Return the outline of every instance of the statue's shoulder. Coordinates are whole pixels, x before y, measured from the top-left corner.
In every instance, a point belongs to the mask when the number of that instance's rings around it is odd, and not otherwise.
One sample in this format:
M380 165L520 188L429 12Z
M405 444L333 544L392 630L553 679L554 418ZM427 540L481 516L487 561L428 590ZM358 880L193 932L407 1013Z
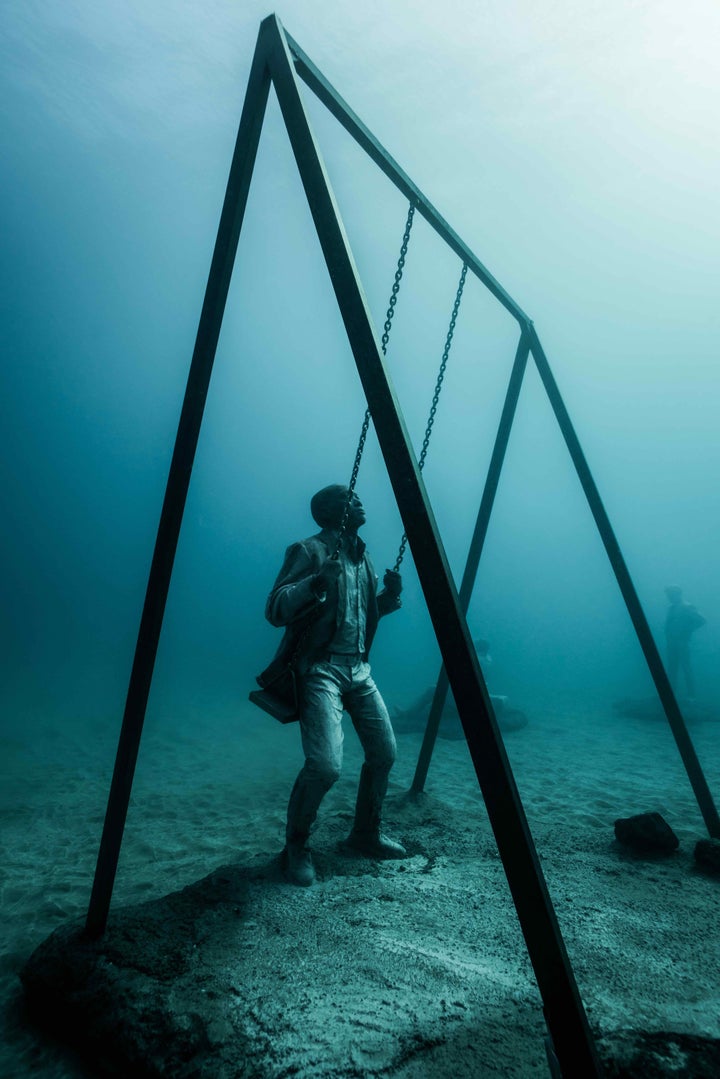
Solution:
M330 543L324 533L320 532L296 542L288 549L288 553L292 551L298 552L303 551L311 558L323 560L327 557L330 552Z
M325 532L321 531L300 541L304 546L313 547L321 546L327 549L330 542Z

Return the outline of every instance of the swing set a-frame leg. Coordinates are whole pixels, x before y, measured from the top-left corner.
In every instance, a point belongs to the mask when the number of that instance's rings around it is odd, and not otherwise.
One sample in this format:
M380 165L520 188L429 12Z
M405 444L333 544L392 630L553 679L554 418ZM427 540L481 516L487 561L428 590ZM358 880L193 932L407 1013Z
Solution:
M270 78L262 50L257 47L251 69L199 325L164 498L137 641L87 917L85 931L90 938L99 937L105 930L124 830L172 571L220 330L270 88Z
M720 840L720 818L673 689L660 656L618 542L534 326L529 320L523 328L512 372L460 591L460 602L464 615L469 607L496 492L530 350L603 543L667 719L674 737L709 835ZM414 795L423 791L449 687L444 667L440 671L411 790Z
M459 601L463 614L467 614L474 587L491 514L527 363L529 351L529 334L523 328L517 348L497 434L459 593ZM410 790L414 796L423 791L443 712L450 686L444 665L440 671L412 784Z
M88 934L99 935L105 926L142 726L189 480L271 79L274 85L341 314L424 593L542 999L555 1054L564 1076L591 1079L602 1074L578 990L464 616L472 589L528 355L531 351L589 502L711 834L720 837L720 822L627 570L533 326L385 152L286 35L275 15L262 22L243 112L174 452L140 629L87 924ZM404 421L387 373L362 288L331 187L299 90L292 48L299 71L398 187L415 200L417 208L500 302L519 319L521 335L474 539L460 597L455 591L449 567Z
M669 724L710 837L720 839L720 818L679 706L613 529L546 357L534 327L530 323L530 349L595 521Z
M412 445L391 386L354 261L326 171L303 104L288 44L275 17L266 21L272 42L269 61L277 96L368 405L448 674L469 748L545 1008L547 1021L564 1075L590 1079L602 1075L589 1026L528 826L464 619Z

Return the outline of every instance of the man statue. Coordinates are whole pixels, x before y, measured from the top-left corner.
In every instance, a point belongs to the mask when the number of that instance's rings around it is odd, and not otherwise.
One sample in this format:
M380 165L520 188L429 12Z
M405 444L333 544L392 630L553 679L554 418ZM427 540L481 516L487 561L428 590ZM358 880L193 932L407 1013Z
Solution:
M695 606L684 601L681 588L673 585L666 588L665 593L669 603L665 624L668 676L673 688L677 692L678 669L682 670L689 700L695 700L695 685L689 646L691 636L699 628L705 624L706 620L697 610Z
M361 770L354 825L344 845L362 855L376 859L405 857L405 848L381 833L381 811L396 750L395 737L385 704L371 676L368 655L380 616L400 609L401 575L389 569L384 575L384 589L377 593L377 578L358 529L367 519L360 499L354 493L348 504L348 487L330 484L312 497L310 511L321 532L289 547L283 565L266 604L266 616L272 625L286 628L274 663L286 661L301 647L294 664L299 678L300 726L305 762L292 789L288 809L283 865L288 880L296 885L311 886L316 876L307 840L323 797L340 776L343 743L342 710L348 711L364 750L365 760ZM336 560L331 557L336 549L346 505L348 512Z

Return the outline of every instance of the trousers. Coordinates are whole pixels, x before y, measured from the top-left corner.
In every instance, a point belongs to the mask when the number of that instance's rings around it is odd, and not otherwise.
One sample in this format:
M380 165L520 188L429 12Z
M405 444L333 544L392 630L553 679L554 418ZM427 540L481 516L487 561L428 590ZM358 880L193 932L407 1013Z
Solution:
M675 692L679 692L678 672L682 671L685 681L688 697L695 698L695 681L688 642L667 642L667 666L668 676Z
M347 711L363 747L365 759L362 771L356 811L356 830L371 831L379 827L380 814L388 783L388 777L396 756L396 741L386 706L372 678L369 664L365 661L347 665L334 662L320 662L313 665L302 680L300 726L305 761L292 790L288 807L286 837L287 843L304 843L308 837L323 798L341 774L344 736L342 724L343 710Z

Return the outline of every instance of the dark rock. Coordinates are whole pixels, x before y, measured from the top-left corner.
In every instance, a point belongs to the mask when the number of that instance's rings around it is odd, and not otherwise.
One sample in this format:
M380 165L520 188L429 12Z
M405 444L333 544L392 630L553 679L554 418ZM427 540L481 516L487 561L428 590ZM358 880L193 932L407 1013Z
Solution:
M715 874L720 874L720 840L716 839L702 839L697 842L694 851L694 856L697 863L704 869Z
M140 1079L151 1079L170 1074L177 1076L194 1075L193 1064L209 1052L208 1016L168 1006L175 979L188 968L193 941L183 941L181 932L160 942L157 937L160 924L153 924L153 906L146 906L142 921L132 917L109 931L105 941L88 941L80 924L60 927L35 951L22 970L21 977L31 1015L51 1033L74 1044L83 1057L111 1075L132 1075Z
M655 811L616 820L614 825L615 835L619 842L638 851L657 852L674 852L680 844L678 838L662 816Z
M720 1072L720 1042L715 1039L680 1032L625 1030L602 1036L597 1040L597 1047L606 1079L668 1079L672 1077L687 1079L716 1079Z

